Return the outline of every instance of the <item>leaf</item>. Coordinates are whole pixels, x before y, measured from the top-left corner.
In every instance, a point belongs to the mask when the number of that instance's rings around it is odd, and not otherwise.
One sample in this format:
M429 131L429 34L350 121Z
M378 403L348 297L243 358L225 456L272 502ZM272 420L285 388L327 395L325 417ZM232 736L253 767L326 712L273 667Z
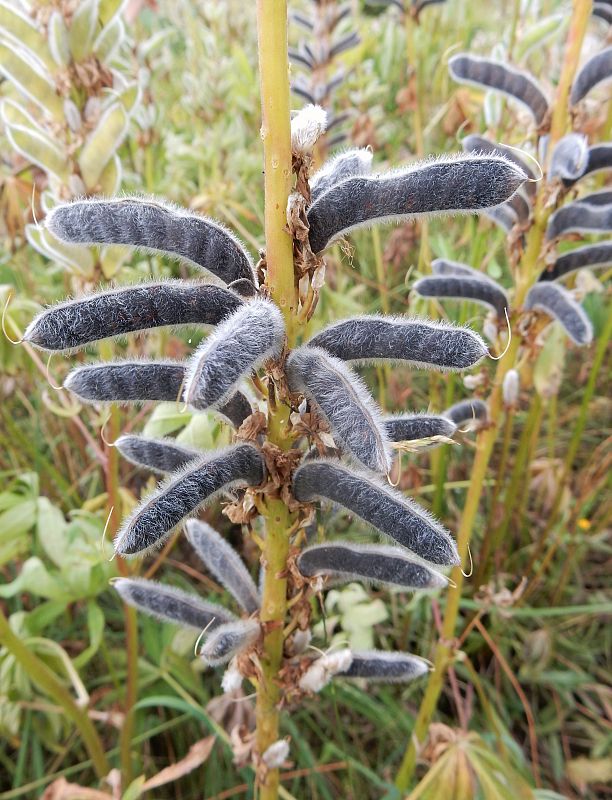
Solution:
M516 45L515 56L517 62L519 62L535 47L541 44L547 39L560 36L566 29L570 19L568 15L563 13L559 13L547 17L539 21L534 25L527 29L522 35Z
M192 745L187 754L184 758L160 771L158 774L146 781L142 788L148 791L176 780L181 777L188 774L201 765L209 758L216 740L216 736L210 735Z
M32 500L22 500L7 510L0 514L0 543L3 544L25 533L33 527L36 521L36 502Z
M45 497L39 497L37 501L37 511L36 530L38 540L47 555L56 566L61 567L66 560L67 550L67 537L66 533L67 525L62 512Z
M90 600L87 605L87 621L90 643L88 647L72 660L75 668L80 669L96 654L101 644L104 630L105 620L104 614L95 600Z
M191 420L193 415L187 411L181 412L179 403L164 403L157 406L149 418L143 430L143 435L152 438L157 438L165 436L186 426Z
M61 599L66 597L66 588L63 582L50 574L42 561L37 557L31 557L24 562L20 573L14 581L0 586L0 597L9 598L23 592L30 592L37 596L52 599Z
M600 783L604 784L612 782L612 757L593 759L586 757L573 758L566 763L566 771L567 775L573 784L578 788L581 793L585 793L589 784L596 783Z

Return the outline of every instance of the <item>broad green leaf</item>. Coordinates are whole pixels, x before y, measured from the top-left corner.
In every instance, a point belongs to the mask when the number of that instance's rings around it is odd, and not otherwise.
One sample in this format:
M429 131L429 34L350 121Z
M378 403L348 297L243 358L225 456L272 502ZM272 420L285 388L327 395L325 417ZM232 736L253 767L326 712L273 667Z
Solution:
M5 543L30 530L36 522L36 501L25 499L0 514L0 543Z
M191 421L192 414L186 410L181 414L181 403L164 403L157 405L143 429L143 435L154 438L165 436L184 427Z
M24 52L5 42L0 42L0 73L18 89L24 95L58 121L63 119L63 106L50 75L45 69L36 67L33 59L28 59Z
M81 669L97 652L101 644L104 630L105 622L104 614L95 600L90 600L87 605L87 623L89 635L89 646L73 660L74 665L77 669Z
M52 599L61 599L66 597L67 593L65 583L57 577L51 575L41 560L36 557L31 557L24 562L20 573L14 581L4 585L0 585L0 597L9 598L23 592L30 592L37 596Z
M61 568L67 557L67 537L66 533L67 525L63 513L44 496L38 498L37 507L38 511L36 529L37 539L47 555L55 565Z
M91 132L84 145L79 156L79 164L81 171L81 175L88 189L95 190L104 168L118 149L127 132L128 126L128 117L126 111L119 103L115 103L107 109L100 119L95 129Z
M519 62L534 48L550 38L559 36L563 34L569 24L570 16L565 13L558 13L545 18L539 21L534 25L527 29L520 37L516 44L515 51L515 58Z

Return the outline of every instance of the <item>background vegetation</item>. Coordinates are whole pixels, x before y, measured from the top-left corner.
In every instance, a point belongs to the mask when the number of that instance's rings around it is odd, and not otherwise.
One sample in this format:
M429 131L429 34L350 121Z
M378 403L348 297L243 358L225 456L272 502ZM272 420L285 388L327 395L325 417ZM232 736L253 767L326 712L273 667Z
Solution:
M105 414L56 390L69 366L59 357L48 364L28 346L16 347L2 336L0 391L0 604L6 620L0 629L0 798L103 797L66 786L95 787L100 766L117 769L107 794L126 797L226 798L250 795L253 771L240 765L239 726L252 727L253 703L219 700L218 676L203 670L193 655L193 636L124 609L108 581L129 568L113 560L103 533L110 509L129 511L151 481L123 462L116 481L116 455L108 444L120 431L139 430L206 447L229 442L229 432L211 416L190 417L173 404ZM611 330L604 272L583 277L584 304L596 336L590 348L575 349L554 327L530 359L528 388L504 419L504 435L493 452L471 541L475 575L464 583L454 659L408 797L465 797L467 773L477 798L605 797L612 794L609 561L610 382L603 358ZM131 255L116 248L62 250L41 235L38 222L53 203L85 192L157 194L224 221L256 252L263 245L263 188L254 4L213 0L101 3L96 30L117 42L84 44L83 3L29 3L0 2L0 68L3 73L0 287L6 333L16 340L40 306L111 280L126 284L147 276L183 275L183 268L153 255ZM333 94L334 111L350 114L341 129L351 143L373 146L377 165L406 163L416 155L459 151L461 134L488 131L496 140L519 146L529 143L522 116L504 101L451 82L446 63L452 52L505 53L533 72L551 92L562 68L571 4L554 0L472 3L450 0L424 9L418 24L389 9L365 10L356 2L345 29L358 31L361 44L338 57L347 75ZM400 798L393 781L415 722L424 686L363 688L339 683L282 720L295 764L283 776L284 797ZM473 304L430 304L410 292L411 283L440 255L479 266L506 286L512 285L506 235L487 218L472 217L356 233L357 248L336 248L327 259L327 283L316 325L359 312L432 313L480 327L484 317ZM327 595L325 612L341 640L431 655L440 636L445 599L369 591L353 585ZM45 110L21 93L10 61L11 23L4 6L48 20L52 7L66 24L49 51L65 42L81 69L62 68L80 123L67 102ZM401 487L439 514L448 528L456 532L472 474L474 433L465 433L462 446L402 456L410 462ZM494 364L466 380L397 369L386 373L378 399L386 410L443 409L462 396L488 395ZM158 555L128 569L219 598L224 592L199 568L183 539L177 537ZM196 343L198 334L162 331L117 346L116 353L180 356ZM25 140L10 100L24 101L42 133L35 144ZM588 133L592 141L612 139L612 104L608 100ZM584 55L600 48L610 28L595 17L588 25ZM253 560L229 519L208 515L209 520ZM42 167L46 136L58 151L56 174ZM360 538L360 526L337 519L335 530ZM305 31L293 24L289 36L295 46ZM105 69L122 77L111 93ZM103 752L92 757L88 734Z

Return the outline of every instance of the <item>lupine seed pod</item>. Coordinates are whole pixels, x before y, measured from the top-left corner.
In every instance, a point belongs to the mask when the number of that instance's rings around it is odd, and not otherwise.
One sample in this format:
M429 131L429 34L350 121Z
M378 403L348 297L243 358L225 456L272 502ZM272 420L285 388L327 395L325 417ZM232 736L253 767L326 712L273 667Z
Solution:
M313 201L324 192L341 181L351 177L367 175L371 172L373 153L369 148L354 148L341 153L330 159L313 175L310 181L311 195Z
M560 139L556 144L552 152L549 173L550 178L560 178L564 180L575 181L584 174L588 163L588 142L584 135L576 133L570 133Z
M298 568L302 575L309 577L320 575L330 576L334 582L371 581L375 583L417 590L446 587L447 581L444 576L413 559L408 558L400 548L382 545L366 545L342 544L333 542L309 547L303 550L298 559Z
M26 329L24 340L44 350L61 351L74 350L93 342L160 327L190 324L215 325L244 305L239 296L222 287L191 283L179 280L150 283L110 290L55 305L39 314Z
M349 648L339 650L327 653L314 660L302 676L299 682L299 686L302 691L316 693L320 692L331 680L336 675L340 673L344 673L350 668L352 661L352 654Z
M600 207L605 206L612 206L612 190L608 189L604 189L596 192L592 192L576 200L576 204Z
M490 155L500 155L513 162L516 166L527 174L529 180L521 187L521 191L525 191L530 196L534 195L536 191L536 176L530 164L529 164L518 155L515 148L508 147L500 143L496 143L483 136L471 134L463 138L462 142L462 146L465 152L474 153L482 153Z
M496 90L514 99L529 110L538 126L542 125L546 117L549 105L545 93L533 75L525 71L520 70L498 61L462 53L454 56L448 62L449 70L453 78L459 82Z
M493 308L497 316L503 319L505 310L509 308L509 302L505 291L497 284L490 280L485 280L463 276L428 276L417 281L412 288L423 297L465 299Z
M504 405L507 407L512 408L516 406L519 398L520 379L519 372L515 369L509 369L506 373L503 380L502 389L502 394Z
M384 422L388 437L394 442L421 440L433 437L440 437L451 438L456 431L456 426L447 418L441 415L419 413L415 414L400 414L385 418Z
M584 98L595 86L612 78L612 47L608 47L589 59L579 71L574 80L570 94L570 103L574 106Z
M223 416L237 429L241 426L244 421L252 414L252 409L249 401L245 395L240 392L235 392L226 402L217 409L217 412Z
M411 681L427 673L429 669L427 662L420 658L407 653L374 650L370 651L354 651L351 666L337 677L346 678L361 678L370 681L375 681L391 683L402 683Z
M361 463L377 472L388 473L391 467L390 443L379 411L364 382L340 360L331 356L322 349L304 345L292 351L286 363L286 372L289 388L296 393L301 393L316 404L329 423L335 440Z
M183 363L168 361L120 361L109 363L83 366L71 371L64 382L64 387L74 393L82 400L93 403L136 403L150 401L171 401L178 400L185 374L185 368Z
M444 566L451 566L460 563L455 543L447 530L424 509L408 498L379 481L372 475L348 468L337 462L326 460L312 460L301 464L295 472L293 486L294 496L302 502L311 502L315 500L330 500L343 506L382 533L390 537L425 561Z
M508 202L500 207L507 205L513 210L516 215L517 219L520 223L525 223L529 219L530 213L529 205L520 192L516 192Z
M188 362L184 394L184 401L198 408L214 407L225 403L235 391L236 384L264 362L280 354L285 338L283 317L279 309L269 300L256 298L230 316L203 341Z
M404 169L372 176L357 176L343 180L318 196L307 211L310 228L309 236L312 252L319 253L335 240L354 229L375 224L409 219L424 215L434 215L442 213L471 213L496 206L509 199L527 178L526 173L503 156L459 155L418 163Z
M91 200L79 201L55 207L46 218L46 224L55 236L64 241L81 244L120 244L160 253L188 262L206 270L227 283L243 278L256 282L252 259L241 242L220 223L173 206L159 200L132 197L113 200Z
M172 439L155 439L131 434L121 436L116 440L115 445L122 456L136 466L147 469L157 474L164 475L182 469L192 462L203 457L202 451L196 450L179 445Z
M612 25L612 5L610 5L606 2L594 2L593 7L592 15L602 19L609 24Z
M185 528L188 540L206 567L229 592L247 613L252 614L260 608L260 598L259 593L247 569L237 553L216 530L206 523L201 521L192 519L187 521Z
M514 227L518 224L518 218L515 211L507 204L502 204L502 205L484 212L486 216L502 228L505 232L510 233Z
M434 367L444 370L464 370L477 364L487 353L486 345L479 335L470 329L454 325L415 318L369 315L340 321L326 327L308 342L308 346L322 348L332 355L343 360L366 364L384 361L406 362L414 366L428 368Z
M200 631L206 628L209 630L236 620L236 617L223 607L201 600L198 596L167 585L144 579L119 578L113 582L113 587L119 594L125 603L155 618Z
M215 451L189 463L185 468L173 475L139 505L124 522L115 540L115 551L121 555L142 554L161 544L178 524L185 518L212 501L221 491L240 486L261 484L265 471L263 459L259 451L251 444L238 444L224 449Z
M444 416L448 417L454 424L458 427L471 423L482 423L487 421L488 415L488 410L485 402L477 398L459 401L444 411Z
M482 271L461 262L452 261L444 258L436 258L431 263L431 270L434 275L463 276L490 281L494 286L498 286L497 282L495 281Z
M589 245L566 252L557 258L553 265L539 276L539 281L553 281L578 270L586 267L594 269L612 266L612 241L605 241L600 243Z
M546 282L540 282L531 287L525 299L525 308L541 310L558 321L572 341L578 345L587 345L593 340L593 330L591 322L582 307L574 298L571 293L556 283Z
M217 666L227 663L236 655L251 647L260 636L260 624L254 620L238 620L218 627L207 638L199 654L208 666Z
M566 187L572 186L580 179L588 175L601 171L612 169L612 143L608 142L604 142L592 146L588 148L586 166L579 178L572 180L564 180L563 182Z
M250 279L242 278L228 283L228 288L242 297L248 298L253 297L257 294L257 288Z
M550 217L546 231L546 239L551 240L570 233L583 232L603 232L612 230L612 203L605 205L596 204L598 199L595 195L590 195L581 201L570 203L560 208ZM590 203L589 198L594 198Z

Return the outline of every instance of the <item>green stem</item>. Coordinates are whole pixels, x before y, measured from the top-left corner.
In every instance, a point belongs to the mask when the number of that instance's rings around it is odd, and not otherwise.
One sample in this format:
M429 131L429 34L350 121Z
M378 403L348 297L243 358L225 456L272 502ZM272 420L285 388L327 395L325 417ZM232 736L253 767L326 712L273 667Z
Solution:
M0 612L0 643L9 650L26 672L31 680L35 683L61 707L66 715L74 724L78 730L84 745L90 757L97 776L101 779L108 775L110 769L101 740L85 709L79 707L65 686L59 682L44 662L28 649L22 640L13 633L6 618Z
M297 298L294 273L292 240L286 231L286 207L292 183L292 159L290 133L289 76L287 48L287 0L257 0L257 20L262 113L261 137L263 142L265 170L265 223L267 287L273 300L281 309L285 319L289 347L294 346L297 334ZM265 573L260 617L264 634L261 658L261 671L258 677L256 709L256 747L259 758L279 737L279 705L281 690L278 673L283 661L283 630L287 609L287 560L290 542L289 537L293 516L282 500L274 497L266 501L266 531L263 555ZM289 408L281 403L269 402L268 441L285 451L290 445L287 430ZM279 769L266 769L260 764L258 779L260 800L277 800L279 793Z

